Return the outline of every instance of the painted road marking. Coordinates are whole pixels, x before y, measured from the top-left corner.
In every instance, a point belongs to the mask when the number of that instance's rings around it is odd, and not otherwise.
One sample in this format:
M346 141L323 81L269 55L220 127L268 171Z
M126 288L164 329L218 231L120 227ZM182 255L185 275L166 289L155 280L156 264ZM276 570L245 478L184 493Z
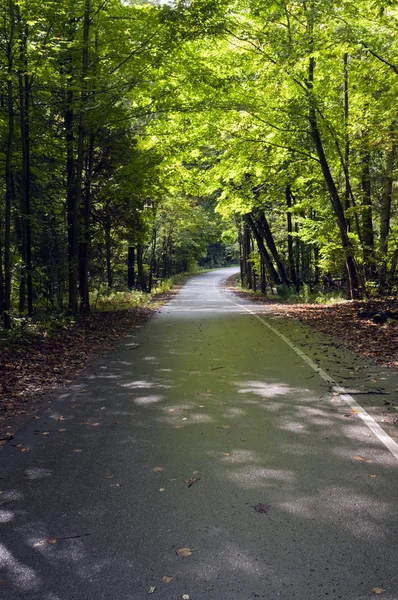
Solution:
M345 401L356 413L368 427L387 448L394 457L398 460L398 445L366 411L354 398L327 373L322 369L296 345L272 325L263 318L245 306L235 302L225 297L227 301L245 310L257 319L276 335L280 338L316 372L320 375L320 377L332 385L332 389L338 393L341 399ZM213 287L217 294L222 295L214 282Z

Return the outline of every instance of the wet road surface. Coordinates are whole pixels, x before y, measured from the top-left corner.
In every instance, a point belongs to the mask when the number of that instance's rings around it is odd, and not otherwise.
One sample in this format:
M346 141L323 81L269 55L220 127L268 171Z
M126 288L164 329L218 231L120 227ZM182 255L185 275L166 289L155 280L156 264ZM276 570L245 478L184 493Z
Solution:
M137 329L113 352L79 378L76 384L56 397L47 411L23 428L1 452L0 509L0 598L6 600L137 600L147 598L176 600L186 594L193 600L314 600L325 599L366 600L379 596L385 600L398 600L398 568L397 459L344 401L288 344L246 310L261 310L218 286L233 270L221 270L192 278L175 298L145 325ZM354 373L349 384L361 390L373 374L393 387L397 380L378 367L366 365L349 355L334 364L328 347L323 364L338 383L347 384L347 372ZM311 341L309 329L267 313L264 318L302 349ZM180 548L190 548L192 555L177 556ZM373 416L381 422L377 409Z

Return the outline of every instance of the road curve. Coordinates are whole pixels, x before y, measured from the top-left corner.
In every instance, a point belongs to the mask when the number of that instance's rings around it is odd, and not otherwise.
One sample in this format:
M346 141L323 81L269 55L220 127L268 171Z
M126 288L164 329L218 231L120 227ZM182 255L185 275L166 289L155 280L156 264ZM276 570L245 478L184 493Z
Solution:
M386 600L398 600L398 572L397 459L334 390L287 343L256 318L257 307L228 293L220 284L234 270L226 269L193 277L173 300L143 326L136 329L112 352L87 372L69 389L58 394L47 411L19 431L12 444L1 449L0 510L0 600L138 600L146 598L176 600L187 594L191 600L321 600L370 600L377 596ZM271 314L265 316L302 350L309 341L309 330ZM329 362L333 377L340 383L338 367Z

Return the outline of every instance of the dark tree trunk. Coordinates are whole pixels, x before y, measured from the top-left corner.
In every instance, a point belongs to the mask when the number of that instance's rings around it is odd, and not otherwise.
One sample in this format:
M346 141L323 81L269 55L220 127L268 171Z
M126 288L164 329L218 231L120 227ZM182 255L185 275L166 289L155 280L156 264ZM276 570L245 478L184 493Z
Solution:
M7 106L8 128L6 149L5 168L6 189L5 192L5 236L4 259L4 325L5 329L11 329L11 319L10 314L11 302L11 208L14 198L12 163L13 155L14 131L15 124L14 119L13 86L13 70L14 66L13 61L15 31L16 27L15 20L15 6L13 0L9 0L9 24L10 30L7 45Z
M4 287L3 262L3 245L2 226L2 222L0 218L0 315L3 315L4 311L4 302L5 300Z
M135 286L135 247L133 246L129 246L128 249L128 289L133 290Z
M385 169L383 189L380 214L380 229L379 252L380 257L379 276L379 281L381 288L386 284L387 267L388 241L391 216L391 206L393 186L393 172L396 150L395 142L393 142L391 150L387 155Z
M289 280L286 274L286 271L274 241L272 233L267 220L264 213L262 211L257 218L257 224L259 229L262 233L264 239L273 257L276 264L279 277L282 283L289 286Z
M22 261L23 267L21 277L19 308L22 313L25 309L26 291L27 292L28 315L31 316L33 312L32 256L31 239L31 221L30 182L31 178L30 153L30 85L28 71L27 46L28 34L28 26L23 27L21 23L20 52L20 67L18 75L19 85L20 118L21 136L22 173L21 184L21 202L22 224ZM16 10L20 21L19 9Z
M94 148L95 136L91 133L90 138L88 154L86 161L84 200L81 212L82 228L80 239L79 252L79 280L80 306L82 313L88 313L90 310L89 287L89 258L90 250L91 228L90 218L91 210L91 182L93 170L94 158Z
M107 277L107 291L109 292L113 285L112 259L112 239L111 235L112 225L111 217L110 200L108 200L106 204L105 227L104 226L105 240L106 269Z
M265 295L266 295L267 291L266 286L266 268L264 260L262 256L260 254L261 264L261 276L260 285L261 293Z
M291 207L292 209L292 196L290 186L288 185L285 190L286 201L287 205L287 221L288 243L288 260L289 264L290 276L291 280L297 291L298 291L298 284L295 266L294 261L293 238L292 234L293 232L292 219Z
M88 279L88 250L89 220L90 216L89 209L89 198L86 197L83 205L83 174L85 158L85 120L87 96L87 82L89 59L90 4L90 0L84 0L84 12L83 35L81 85L80 103L78 125L77 154L75 181L74 201L73 232L72 249L73 261L75 264L76 276L73 283L76 289L73 291L74 299L73 305L70 306L71 312L78 313L77 298L77 275L79 274L80 283L83 283L83 289L80 289L81 305L85 312L89 312ZM83 248L79 248L79 237L81 228L80 217L81 210L83 213L83 229L82 234ZM80 265L79 258L83 258L83 265Z
M69 295L68 304L68 310L75 315L78 311L77 280L78 282L78 234L79 212L79 206L76 201L75 174L74 143L74 125L75 117L73 108L74 94L71 83L72 77L72 57L68 55L66 61L67 65L66 68L67 82L65 115L64 119L66 139L66 165L67 187L67 218L68 240L68 276L69 282L68 291Z
M315 61L314 57L309 58L309 69L308 86L310 91L309 102L309 122L312 136L322 171L329 193L331 202L338 224L343 249L345 256L348 279L348 291L349 297L353 299L359 297L359 282L357 269L351 244L348 235L347 223L345 218L343 206L336 186L329 167L320 133L318 127L315 104L312 95L314 77Z
M366 273L368 277L373 277L375 273L374 239L372 212L371 184L370 165L370 153L367 147L367 135L365 138L365 146L361 161L362 165L361 180L363 209L362 214L362 228L363 250L363 257Z
M253 288L253 280L252 265L249 259L251 250L250 225L248 219L248 215L245 215L243 225L243 253L245 270L244 275L244 287L251 289Z
M348 130L349 108L348 74L348 54L345 52L343 60L343 77L344 81L343 86L344 119L344 171L345 179L344 202L344 210L347 211L350 207L350 187L349 176L350 154L350 146ZM347 227L348 231L350 228L350 219L346 217Z
M271 282L276 285L279 285L281 282L280 278L273 264L270 256L264 244L262 236L252 215L248 213L245 217L247 223L250 227L256 240L257 245L261 256L263 260L269 275Z
M143 264L143 245L138 243L137 248L137 261L138 279L140 287L141 290L146 293L148 292L145 275Z

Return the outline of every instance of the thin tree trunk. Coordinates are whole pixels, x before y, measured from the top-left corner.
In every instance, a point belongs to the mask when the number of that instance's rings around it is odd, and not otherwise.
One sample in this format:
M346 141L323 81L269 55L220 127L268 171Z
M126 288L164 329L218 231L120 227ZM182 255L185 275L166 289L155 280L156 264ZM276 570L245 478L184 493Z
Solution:
M363 250L363 259L366 273L368 277L373 277L375 270L374 241L374 235L372 213L371 182L370 167L370 153L367 147L367 140L365 137L365 148L361 159L362 167L361 177L362 197L363 210L362 213L362 228Z
M350 189L349 176L350 154L350 146L348 130L349 108L348 76L348 53L345 53L343 59L343 77L344 81L343 86L344 121L344 159L345 167L344 171L345 179L344 202L344 210L347 211L350 207ZM347 227L348 231L350 228L350 218L346 217Z
M15 18L15 6L13 0L9 0L9 24L10 30L7 45L7 106L8 128L6 151L5 170L6 187L5 200L5 237L4 260L4 325L5 329L11 329L11 319L10 315L11 303L11 208L14 197L12 164L13 154L14 132L15 128L14 115L13 90L13 61L14 43L16 27Z
M298 284L295 266L294 262L293 239L292 232L293 234L292 217L291 209L292 207L292 196L290 186L288 185L285 190L285 194L287 207L287 221L288 243L288 258L290 273L290 277L293 284L298 291Z
M246 277L245 286L249 289L253 289L253 272L252 265L250 261L251 244L250 227L248 220L248 215L245 215L244 223L243 228L243 240L244 252L246 268Z
M74 211L72 227L73 232L72 247L72 260L74 267L75 275L73 279L73 301L70 308L74 314L78 312L77 299L77 275L80 270L79 259L80 212L82 204L83 175L85 151L85 117L87 97L87 82L89 59L90 4L90 0L84 0L83 44L82 54L81 90L78 129L77 153L74 200L73 212ZM83 290L79 290L82 301L82 305L85 311L89 311L88 288L88 281L83 281ZM87 238L89 227L89 205L83 208L84 218L87 222L87 230L83 230L83 237L85 245L85 250L84 254L88 253L88 243ZM85 279L85 271L88 265L82 265L82 278Z
M68 309L72 314L76 314L78 310L77 288L78 268L78 222L79 218L78 211L78 207L75 196L75 169L74 146L74 128L75 116L73 107L74 95L71 81L72 79L72 58L70 54L66 57L66 81L67 81L65 114L64 118L66 141L66 165L67 187L67 220L68 242L68 291L69 295L68 304Z
M2 226L2 222L0 218L0 315L3 315L4 311L4 303L5 299L4 286L3 263L3 245Z
M129 246L128 249L128 289L133 290L135 286L135 247L133 246Z
M27 46L28 34L28 26L26 25L21 33L20 44L20 52L19 87L21 142L22 168L21 197L23 240L22 248L23 270L21 278L20 300L19 307L22 313L25 309L25 289L27 292L28 314L31 317L33 310L32 256L31 241L31 235L30 182L31 178L30 153L30 87L28 71ZM19 18L20 21L19 9L17 9Z
M82 228L79 249L79 278L80 308L83 313L88 313L90 310L89 285L89 258L91 231L90 223L91 201L91 182L93 170L94 158L94 149L95 135L91 133L89 144L88 155L86 161L85 186L84 193L84 200L82 208Z
M318 127L315 104L312 95L314 77L315 59L311 56L309 60L309 67L308 86L311 94L309 98L309 122L312 136L322 171L329 193L331 202L338 224L343 249L345 256L348 278L348 291L350 298L354 299L359 297L359 285L358 274L352 247L349 239L347 225L341 200L329 167L320 133Z
M382 287L386 284L387 267L388 242L391 214L391 206L393 186L393 171L396 152L396 145L393 141L391 149L388 153L386 159L384 180L380 214L380 228L379 251L380 258L379 277L379 282Z
M153 227L152 236L152 245L151 256L150 265L149 276L148 291L150 292L152 291L153 277L156 267L156 252L157 238L157 234L156 227Z
M138 243L137 248L137 262L138 278L140 287L143 292L147 293L148 291L145 276L143 264L143 245Z
M267 291L266 286L266 268L264 260L262 256L260 254L261 268L260 266L261 272L261 278L260 285L261 293L265 295L266 295Z

